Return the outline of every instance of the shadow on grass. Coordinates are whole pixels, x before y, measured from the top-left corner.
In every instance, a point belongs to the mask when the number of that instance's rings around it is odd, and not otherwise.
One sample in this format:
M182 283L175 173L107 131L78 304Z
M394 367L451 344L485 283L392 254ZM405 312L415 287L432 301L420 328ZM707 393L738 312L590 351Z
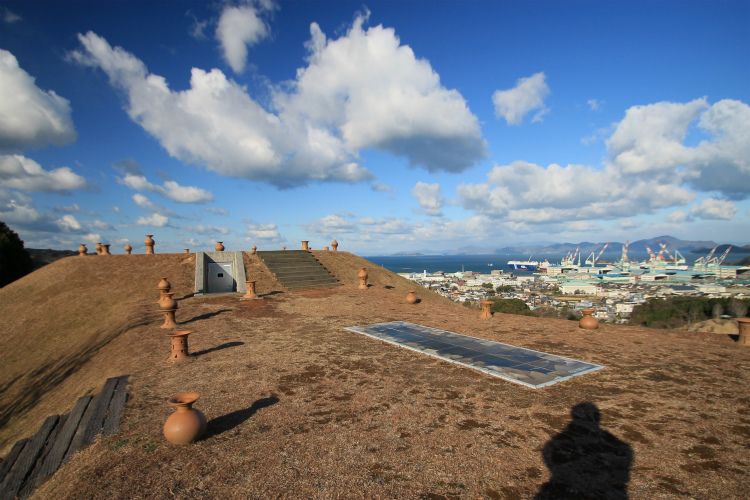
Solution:
M225 312L231 312L231 309L223 309L216 311L202 314L185 321L181 321L180 324L185 324L190 323L196 321L207 319Z
M269 296L285 293L282 291L271 291L271 292L264 294L260 294L258 295L262 297Z
M600 411L594 403L585 402L574 406L571 410L572 420L566 428L545 444L542 454L551 474L549 481L543 485L533 500L578 500L599 499L628 500L627 486L634 457L634 452L630 445L600 427Z
M234 341L236 342L228 342L208 349L196 352L190 353L194 356L200 356L212 352L232 347L244 345L244 342Z
M257 400L248 408L235 411L225 415L213 419L208 422L207 431L203 439L207 439L223 433L243 423L249 419L259 410L271 406L280 400L275 397L270 397Z

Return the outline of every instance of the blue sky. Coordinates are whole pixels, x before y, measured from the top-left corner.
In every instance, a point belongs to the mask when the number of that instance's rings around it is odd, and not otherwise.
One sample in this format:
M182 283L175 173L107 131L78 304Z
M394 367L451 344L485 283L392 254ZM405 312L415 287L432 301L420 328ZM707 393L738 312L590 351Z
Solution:
M368 256L420 249L448 250L464 246L498 248L516 243L633 240L667 234L684 239L748 245L750 230L750 1L441 2L265 1L246 2L75 2L0 2L0 217L33 248L75 249L79 243L110 243L117 254L129 242L141 254L146 233L155 235L157 252L210 249L220 240L229 249L299 249L301 239L318 249L337 239L341 249Z

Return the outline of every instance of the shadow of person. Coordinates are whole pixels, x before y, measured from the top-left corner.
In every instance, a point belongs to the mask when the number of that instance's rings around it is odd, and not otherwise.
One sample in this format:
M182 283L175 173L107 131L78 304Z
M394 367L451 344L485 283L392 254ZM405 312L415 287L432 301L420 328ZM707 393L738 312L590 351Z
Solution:
M600 413L595 403L583 402L571 408L572 420L566 428L546 443L543 449L543 458L551 473L550 480L541 487L534 500L595 499L628 500L627 485L634 454L630 445L599 427Z
M233 428L241 424L253 416L259 410L271 406L280 400L275 397L269 397L257 400L248 408L238 410L222 416L213 419L208 422L206 432L203 439L207 439L220 434Z

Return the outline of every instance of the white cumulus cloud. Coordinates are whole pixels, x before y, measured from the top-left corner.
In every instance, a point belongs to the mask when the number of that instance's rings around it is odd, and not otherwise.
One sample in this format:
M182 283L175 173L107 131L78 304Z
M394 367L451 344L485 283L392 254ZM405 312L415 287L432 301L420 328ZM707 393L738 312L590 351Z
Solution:
M137 226L144 226L163 227L169 224L169 218L165 216L160 214L155 213L150 216L146 217L142 216L138 217L134 223Z
M49 144L61 145L74 141L77 136L71 117L70 102L51 90L45 91L36 86L35 79L19 67L16 57L10 52L0 49L0 123L0 151L19 152L30 146L43 146Z
M421 208L418 212L434 216L442 216L441 208L445 204L445 200L442 196L439 183L429 184L419 181L412 190L412 194L416 199Z
M131 188L140 191L147 191L154 192L179 203L194 203L198 204L203 203L212 202L214 198L212 193L201 188L190 186L182 186L174 181L166 181L163 186L159 186L148 181L144 175L127 174L122 178L118 178L118 182Z
M185 226L184 229L188 231L200 234L211 235L225 235L229 233L229 229L225 227L216 226L210 225L198 225L194 226Z
M311 223L301 225L305 231L316 234L323 234L328 235L344 233L351 233L357 231L357 224L351 221L344 219L341 215L335 214L331 214L315 220Z
M216 36L222 47L224 57L235 73L242 73L246 67L248 49L270 35L270 28L262 16L270 9L274 8L273 4L267 3L258 6L250 5L232 6L226 5L221 14L216 31Z
M686 103L663 102L630 108L607 142L609 154L608 162L626 175L646 175L661 182L670 179L675 182L683 182L696 189L706 192L717 191L732 199L743 199L750 196L750 105L734 100L722 100L710 106L705 97ZM694 124L708 138L693 146L686 145L689 129Z
M494 92L492 99L495 109L496 116L504 118L508 124L515 125L521 124L525 115L534 110L539 110L533 117L532 122L541 121L541 117L548 112L544 100L550 92L544 72L540 72L528 77L518 79L515 88L504 90L498 90Z
M286 241L284 237L280 235L277 224L272 222L265 223L259 223L249 219L242 219L246 226L245 240L251 243L255 242L278 243L282 243Z
M16 189L26 192L62 192L75 189L83 189L88 186L84 178L76 174L69 167L62 167L48 171L43 169L36 161L21 155L0 155L0 186Z
M728 220L732 219L737 211L736 205L731 201L712 198L707 198L700 203L692 206L691 207L689 212L690 216L698 217L703 219L716 220Z
M623 177L612 169L598 170L584 165L569 165L564 167L556 164L545 167L522 161L516 161L509 165L495 166L487 175L487 182L478 184L462 184L457 187L459 202L466 209L495 218L530 223L539 223L626 217L641 213L652 213L659 209L689 203L696 198L696 194L676 185L655 183L647 179Z
M623 120L613 126L613 131L607 142L609 156L600 167L552 164L545 167L522 161L516 161L508 165L496 165L487 175L487 182L462 184L457 187L459 202L465 209L499 220L537 224L631 217L641 214L653 214L663 209L683 207L667 216L667 222L689 221L688 217L731 219L737 209L732 201L750 197L750 106L739 101L723 100L711 105L704 97L687 103L657 103L628 109ZM686 211L686 207L698 197L697 191L710 192L712 196ZM690 133L703 135L690 139Z
M276 88L273 95L274 112L268 111L248 95L245 89L216 69L209 72L196 68L192 70L189 89L172 92L164 78L148 72L143 62L121 48L110 46L105 39L91 32L78 36L83 49L71 53L69 58L82 64L102 69L108 76L112 85L126 94L126 111L131 118L159 141L169 154L183 161L201 164L221 175L268 182L279 187L290 187L316 181L360 182L374 179L373 174L359 164L359 151L371 148L406 157L413 166L421 165L431 171L461 172L486 156L486 142L482 139L477 118L470 112L463 97L456 91L444 88L428 62L417 58L408 46L401 45L393 30L379 26L364 30L359 16L347 34L337 39L328 40L316 23L311 26L312 39L309 45L308 67L298 69L297 80Z

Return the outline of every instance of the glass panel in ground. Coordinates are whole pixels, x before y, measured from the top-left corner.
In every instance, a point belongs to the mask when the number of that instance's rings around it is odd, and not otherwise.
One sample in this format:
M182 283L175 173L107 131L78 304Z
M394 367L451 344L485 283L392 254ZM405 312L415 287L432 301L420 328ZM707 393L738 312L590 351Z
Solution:
M486 373L531 387L538 388L603 368L603 366L542 352L415 324L399 321L386 323L348 327L347 329L442 359L480 370Z

